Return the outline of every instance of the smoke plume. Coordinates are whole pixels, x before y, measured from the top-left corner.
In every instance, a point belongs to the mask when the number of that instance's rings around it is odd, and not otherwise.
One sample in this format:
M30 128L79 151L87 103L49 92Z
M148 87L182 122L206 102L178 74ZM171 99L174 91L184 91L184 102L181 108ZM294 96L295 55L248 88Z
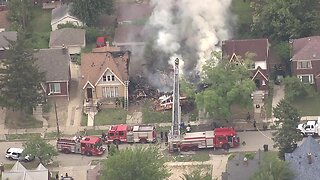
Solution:
M212 51L220 50L220 42L229 38L231 33L229 30L230 16L229 8L232 0L152 0L151 4L154 8L153 12L149 20L148 27L153 29L154 35L152 48L163 53L162 56L168 58L165 60L160 60L173 65L173 60L177 57L181 59L181 68L184 75L193 74L197 71L199 71L206 60L209 59ZM147 62L153 64L157 62Z

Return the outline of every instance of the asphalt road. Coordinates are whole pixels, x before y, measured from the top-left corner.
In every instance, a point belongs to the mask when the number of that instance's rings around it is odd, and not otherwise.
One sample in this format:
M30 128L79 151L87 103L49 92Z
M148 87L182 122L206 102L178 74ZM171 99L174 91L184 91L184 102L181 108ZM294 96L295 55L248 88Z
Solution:
M264 144L268 144L269 148L269 150L275 150L273 147L273 142L270 138L272 137L271 132L272 131L264 131L260 132L256 131L248 131L246 132L239 132L238 135L240 138L241 142L246 141L245 145L242 145L238 148L230 149L230 152L247 151L256 151L260 148L262 150L263 150L263 146ZM76 154L67 154L59 153L59 154L54 160L54 161L58 161L60 162L60 166L84 166L89 164L91 160L103 159L107 157L107 153L101 156L93 156L89 157L84 155ZM15 163L14 162L7 159L5 157L6 150L11 147L22 147L23 142L0 142L0 162L1 162L5 164L11 163ZM120 150L129 147L136 147L137 145L120 144L119 147ZM55 146L56 141L53 140L49 143ZM165 149L166 148L162 143L161 148L161 149ZM142 146L148 146L147 144L145 145L139 145Z

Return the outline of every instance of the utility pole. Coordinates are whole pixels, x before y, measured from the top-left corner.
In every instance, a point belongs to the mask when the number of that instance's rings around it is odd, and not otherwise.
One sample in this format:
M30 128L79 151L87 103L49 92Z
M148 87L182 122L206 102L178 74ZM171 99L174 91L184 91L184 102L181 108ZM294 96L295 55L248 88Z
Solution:
M60 132L59 125L58 116L56 102L56 100L53 96L54 106L54 107L56 119L57 133L59 139L60 136ZM47 95L53 95L53 92L51 92Z

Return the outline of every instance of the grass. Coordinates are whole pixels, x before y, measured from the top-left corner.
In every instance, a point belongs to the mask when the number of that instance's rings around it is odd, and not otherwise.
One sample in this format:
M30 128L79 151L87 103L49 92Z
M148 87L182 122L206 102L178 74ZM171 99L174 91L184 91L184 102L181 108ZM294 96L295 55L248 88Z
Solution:
M197 153L193 155L186 155L180 156L182 155L176 156L172 156L172 159L170 158L171 161L184 162L189 162L194 161L201 162L210 160L209 154L205 153L198 152L200 153Z
M96 44L94 43L89 43L91 44L86 44L85 48L82 48L81 52L84 53L88 53L92 52L92 49L96 47ZM81 63L81 58L80 60L80 65Z
M254 111L253 106L252 104L247 107L243 106L239 104L232 104L231 107L231 119L246 119L247 117L247 113L249 112L253 117Z
M101 130L87 129L89 130L81 131L80 130L80 134L91 136L93 135L97 135L101 136L102 134L103 133L107 130Z
M158 123L171 122L172 118L172 112L170 111L157 112L153 110L150 102L145 102L142 109L142 122L145 123Z
M29 33L30 32L27 36L27 39L32 43L32 47L35 49L48 48L49 44L50 35L51 29L51 23L50 25L51 19L51 13L52 12L43 10L40 8L35 8L33 12L34 14L33 19L32 19L28 28Z
M298 109L300 116L319 116L320 114L319 107L320 109L320 93L316 93L315 95L301 98L299 99L294 100L292 103L292 105Z
M121 108L118 108L114 109L104 109L97 113L96 117L95 115L95 121L94 119L95 126L106 125L120 124L124 124L126 123L127 111Z
M56 132L47 132L49 133L45 133L45 138L48 139L57 139L58 137L58 133ZM60 136L63 136L61 133L60 131Z
M80 125L83 126L87 126L88 119L88 115L87 114L83 114L81 118L81 120Z
M10 111L8 110L6 114L5 124L7 128L17 129L26 128L39 128L43 127L43 122L36 119L31 115L20 113L22 112L14 111Z
M39 133L25 133L23 134L6 134L6 138L8 141L17 140L26 140L33 137L37 136L41 136L41 134Z

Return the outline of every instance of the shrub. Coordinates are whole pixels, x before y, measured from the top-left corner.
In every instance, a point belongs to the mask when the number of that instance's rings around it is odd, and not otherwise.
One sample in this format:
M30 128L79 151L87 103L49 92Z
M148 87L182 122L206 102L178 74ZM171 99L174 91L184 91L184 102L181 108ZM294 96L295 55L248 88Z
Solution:
M285 99L291 101L297 98L304 97L307 95L308 95L308 91L310 91L310 85L307 85L303 83L296 77L286 77L285 79L284 77L285 93Z

